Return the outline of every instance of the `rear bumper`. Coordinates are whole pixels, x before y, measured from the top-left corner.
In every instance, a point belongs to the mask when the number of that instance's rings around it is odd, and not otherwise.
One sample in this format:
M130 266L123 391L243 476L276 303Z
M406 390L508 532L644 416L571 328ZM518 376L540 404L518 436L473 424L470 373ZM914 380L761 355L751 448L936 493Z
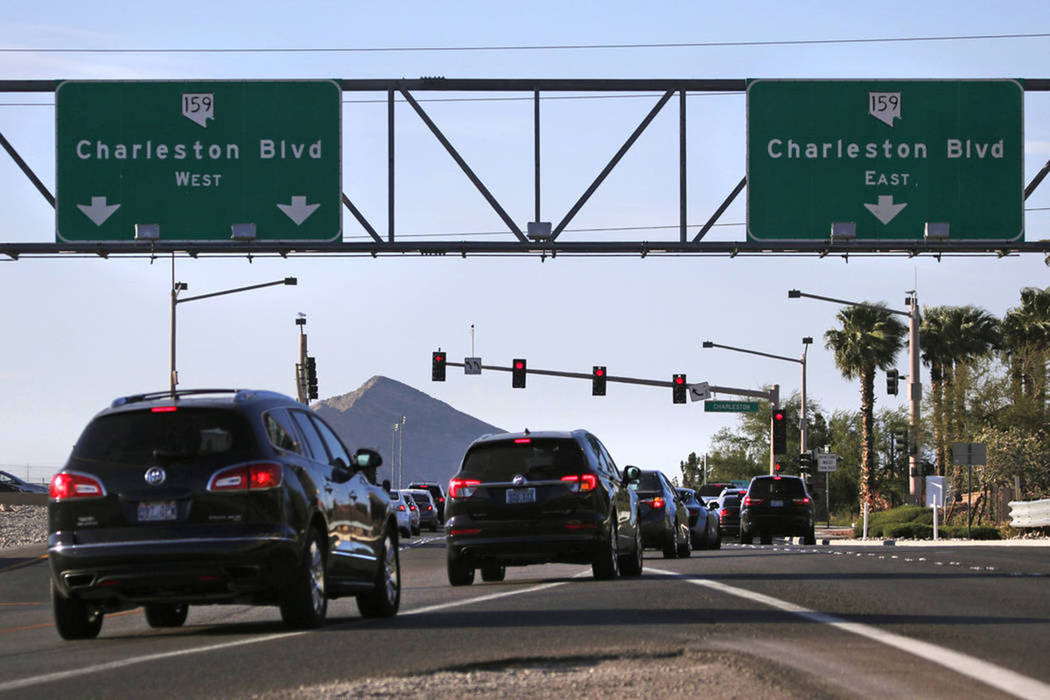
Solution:
M198 603L247 601L269 596L286 587L298 563L300 546L297 540L282 533L255 533L241 536L81 543L63 542L63 532L49 536L49 562L52 578L64 595L74 595L85 600L145 602L181 602Z
M607 547L608 530L599 521L575 519L568 520L516 521L474 521L464 516L452 516L446 524L446 540L449 556L478 562L497 561L506 565L522 565L544 563L590 563L599 547Z
M665 518L662 515L648 519L640 517L639 522L642 538L642 543L644 548L663 548L669 539L673 538L673 530Z
M772 535L807 535L814 523L811 512L789 513L750 513L742 514L739 526L741 531L752 532L763 532Z

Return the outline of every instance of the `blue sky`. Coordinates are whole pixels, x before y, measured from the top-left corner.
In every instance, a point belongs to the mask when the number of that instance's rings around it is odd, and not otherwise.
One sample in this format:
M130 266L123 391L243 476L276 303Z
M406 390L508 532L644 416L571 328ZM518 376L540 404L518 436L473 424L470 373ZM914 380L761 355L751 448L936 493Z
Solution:
M673 475L689 451L704 452L712 434L735 418L704 413L701 404L673 405L668 390L611 384L606 398L591 397L586 381L529 377L527 390L512 390L506 373L466 377L451 369L444 385L429 381L429 356L440 345L454 360L470 354L470 324L476 327L476 353L493 365L525 356L530 367L584 372L601 363L613 374L668 379L674 371L718 385L756 388L776 382L786 394L799 389L798 365L699 347L702 339L791 357L800 355L803 335L817 339L809 354L809 395L829 411L859 406L859 387L841 378L820 338L835 322L836 305L787 298L787 288L902 307L906 290L917 289L922 305L975 304L999 315L1017 303L1021 286L1050 286L1050 272L1039 255L1005 258L669 258L540 258L178 259L175 276L197 294L297 275L300 283L179 307L180 386L251 386L293 392L297 312L307 313L311 352L317 357L321 397L349 392L377 373L403 381L486 421L511 429L588 427L603 439L619 463L661 468ZM878 4L816 2L690 3L575 2L487 3L209 3L59 3L5 7L0 28L1 79L230 79L455 77L734 78L1048 78L1050 38L799 45L570 50L247 53L63 53L9 49L257 48L359 48L742 42L1011 34L1047 32L1045 2L886 2ZM87 419L115 396L167 386L169 261L61 258L0 262L0 310L6 337L0 348L0 465L59 467ZM599 100L546 100L543 105L544 219L559 220L657 99L647 96ZM407 106L397 111L397 234L499 232L502 224ZM426 109L521 226L532 218L531 102L425 102ZM570 229L669 226L677 224L677 110L670 104L571 224ZM694 233L745 173L745 99L735 94L689 97L689 220ZM343 189L381 232L386 228L385 105L354 102L377 95L343 94ZM51 190L55 187L53 94L0 94L0 128ZM0 241L53 241L54 212L6 155L0 155ZM1025 94L1025 182L1050 158L1050 94ZM1026 239L1048 238L1050 185L1043 185L1026 203ZM723 216L711 240L745 240L743 195ZM637 230L620 234L568 231L561 240L673 238L674 232ZM364 234L345 212L342 225L348 241ZM905 405L879 391L877 407Z

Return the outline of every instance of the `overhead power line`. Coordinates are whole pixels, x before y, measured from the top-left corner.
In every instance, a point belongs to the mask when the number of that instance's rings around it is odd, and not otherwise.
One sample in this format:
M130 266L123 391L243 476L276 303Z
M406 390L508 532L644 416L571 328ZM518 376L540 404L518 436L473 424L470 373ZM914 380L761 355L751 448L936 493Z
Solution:
M135 54L188 54L303 53L381 53L537 51L651 49L800 46L809 45L838 45L883 43L1029 39L1050 38L1050 33L1016 33L1003 34L822 39L750 41L677 42L661 43L564 44L528 45L362 47L247 47L223 48L114 48L0 47L0 53L48 53L53 54L78 53Z

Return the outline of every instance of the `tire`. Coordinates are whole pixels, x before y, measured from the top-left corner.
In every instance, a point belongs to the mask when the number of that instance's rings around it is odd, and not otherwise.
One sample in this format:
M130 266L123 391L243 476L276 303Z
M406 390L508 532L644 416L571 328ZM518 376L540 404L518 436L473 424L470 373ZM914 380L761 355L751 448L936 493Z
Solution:
M668 538L665 542L663 548L663 557L666 559L672 559L677 558L679 549L677 529L673 529Z
M406 528L399 528L399 536L406 539L410 538L411 534L410 529Z
M100 631L104 615L100 610L86 604L76 597L65 598L51 580L50 589L52 610L56 629L62 638L68 640L93 639L97 637Z
M326 558L321 536L315 528L311 528L306 545L292 582L285 592L280 605L281 617L288 626L299 629L312 629L321 626L324 622L327 610L326 581Z
M635 544L634 551L627 555L622 555L619 560L619 568L622 576L639 576L642 572L644 564L643 557L643 548L641 538L640 530L636 528Z
M175 603L154 603L144 605L145 617L150 627L157 628L170 628L181 627L186 621L188 614L188 605Z
M495 563L490 563L488 564L484 564L481 568L481 576L483 581L488 582L499 582L504 580L506 575L506 565Z
M762 532L760 535L760 543L764 545L768 545L772 544L772 535L767 532Z
M717 518L713 518L713 527L710 528L711 538L709 541L709 549L716 550L720 550L722 542L722 532Z
M401 587L399 553L398 542L392 531L388 529L384 532L379 561L372 591L356 596L357 606L363 617L391 617L397 614L400 605Z
M816 543L815 532L814 528L810 528L807 534L803 535L803 545L815 545Z
M753 544L753 533L750 531L746 531L742 529L740 531L740 543L749 545Z
M475 577L475 569L468 560L460 556L454 554L450 548L447 555L447 572L450 585L455 586L463 586L472 584Z
M692 551L691 536L687 535L684 539L684 541L678 544L676 553L678 558L690 558Z
M412 536L419 536L421 531L419 527L412 527L411 532Z
M593 577L597 580L607 580L615 578L618 573L619 556L618 545L618 532L615 512L612 516L612 521L608 538L600 544L592 560L592 569Z

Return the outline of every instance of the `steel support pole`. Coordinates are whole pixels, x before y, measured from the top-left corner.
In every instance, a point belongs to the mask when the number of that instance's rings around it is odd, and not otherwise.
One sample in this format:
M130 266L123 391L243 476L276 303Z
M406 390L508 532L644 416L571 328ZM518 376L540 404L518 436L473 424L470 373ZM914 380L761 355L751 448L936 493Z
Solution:
M801 380L800 433L800 452L804 453L807 451L808 429L806 395L806 386L807 382L806 375L806 362L807 358L808 344L804 344L804 348L801 360Z
M177 380L176 365L176 319L177 297L177 286L175 280L175 256L172 252L171 270L170 313L170 348L169 387L170 395L174 400L176 389Z
M306 374L306 359L308 355L307 336L304 332L300 331L298 355L297 390L300 403L309 404L309 392Z
M920 347L919 328L920 320L917 293L913 292L910 297L909 378L909 396L910 400L909 423L909 496L913 504L923 505L923 481L921 471L921 443L920 428L922 387L920 373Z

